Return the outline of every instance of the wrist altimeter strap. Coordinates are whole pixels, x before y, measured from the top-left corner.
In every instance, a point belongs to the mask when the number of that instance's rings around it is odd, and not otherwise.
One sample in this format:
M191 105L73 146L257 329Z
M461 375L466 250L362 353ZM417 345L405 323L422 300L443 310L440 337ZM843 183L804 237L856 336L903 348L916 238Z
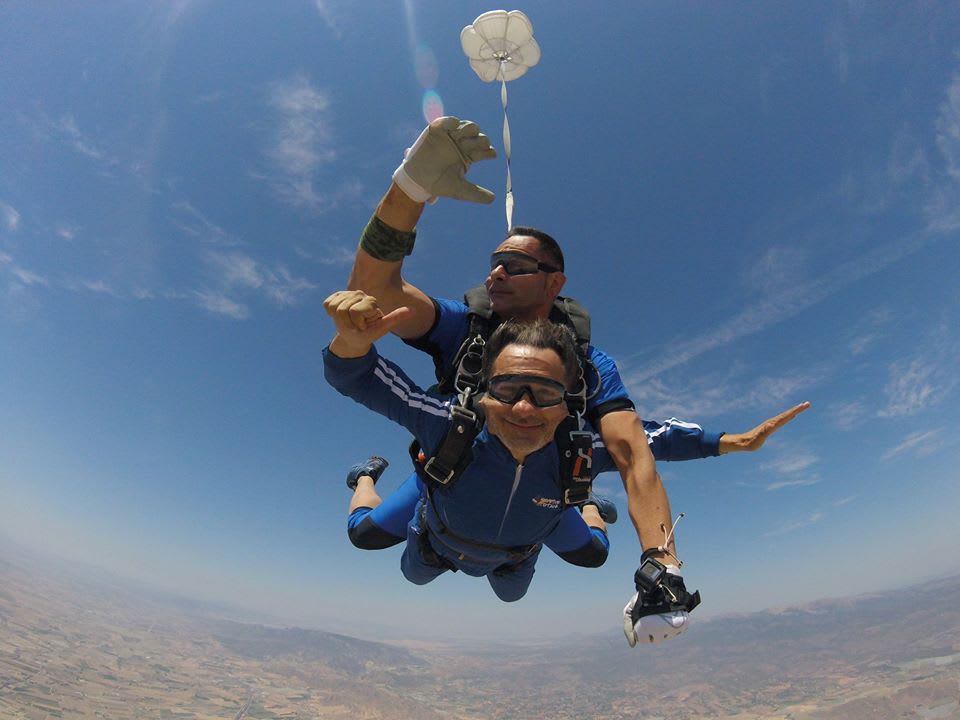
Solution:
M400 231L391 227L374 215L370 220L364 230L360 240L360 248L376 259L383 261L394 262L399 261L412 253L416 237L416 231Z
M668 573L664 573L654 588L650 589L648 583L635 576L638 598L631 611L631 618L635 624L641 617L652 615L683 611L690 612L701 602L699 590L692 593L688 592L681 576ZM638 569L637 575L642 571Z

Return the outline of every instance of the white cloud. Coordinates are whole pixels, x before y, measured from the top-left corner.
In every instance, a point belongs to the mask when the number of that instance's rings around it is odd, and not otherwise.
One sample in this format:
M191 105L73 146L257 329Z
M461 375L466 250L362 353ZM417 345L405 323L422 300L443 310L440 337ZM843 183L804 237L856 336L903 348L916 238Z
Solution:
M824 47L827 58L841 84L846 82L849 75L850 56L848 46L849 42L845 25L839 17L835 16L828 25L824 39Z
M269 268L248 255L237 252L230 253L210 252L207 256L207 261L214 274L214 282L221 288L215 296L225 298L237 293L256 291L261 293L276 304L283 306L293 306L299 304L303 297L313 291L317 286L304 278L295 276L282 264Z
M34 272L18 266L12 266L11 273L25 286L38 285L48 286L49 282L46 278Z
M681 339L666 347L655 362L633 374L631 382L642 383L710 351L766 329L815 305L832 295L918 251L934 239L919 232L904 238L871 248L850 261L836 264L833 269L811 280L780 288L776 294L761 298L714 328L697 336Z
M333 246L335 247L325 248L323 254L316 254L297 247L295 251L299 257L305 260L316 262L322 265L331 266L348 266L352 265L355 255L355 249L342 246Z
M811 477L807 478L800 478L796 479L779 481L771 483L766 486L766 491L774 491L789 487L798 487L814 485L820 482L820 479L815 477Z
M748 368L741 366L730 368L722 372L701 374L696 377L677 376L676 382L671 382L671 378L641 378L624 363L621 368L621 374L642 416L652 418L675 416L682 419L700 418L720 415L734 410L760 408L774 408L796 402L799 394L820 382L826 371L819 368L796 369L787 371L781 376L758 376ZM765 418L756 418L757 423Z
M114 296L118 296L118 293L103 280L96 280L92 281L88 280L82 282L82 287L89 291L96 293L106 294Z
M341 32L339 26L338 18L334 9L334 4L329 0L314 0L314 5L320 17L331 31L339 38Z
M831 405L827 408L827 416L834 427L840 430L848 431L856 428L860 426L868 416L869 412L863 401L859 400L856 400L845 403L839 403Z
M937 133L936 142L945 160L947 175L956 180L960 180L960 75L955 75L946 90L945 95L936 124Z
M889 380L884 389L887 400L886 406L877 413L881 417L901 417L915 415L943 401L958 384L957 369L960 364L960 343L956 340L954 322L951 318L946 318L932 331L927 339L916 347L912 356L893 362L889 368Z
M788 474L800 472L815 464L819 459L811 453L799 451L788 455L784 455L777 459L768 461L760 465L760 470L767 470L783 474Z
M171 222L187 234L207 243L226 246L238 245L238 238L210 220L190 203L186 201L180 201L173 204L175 215L171 218Z
M785 524L778 528L764 534L765 537L771 537L778 536L794 532L817 523L825 517L823 512L814 512L799 520Z
M63 115L54 126L68 142L71 147L78 153L96 160L104 161L110 164L117 164L117 160L109 156L102 150L89 138L81 132L72 114Z
M249 311L246 306L236 302L222 294L207 291L193 293L200 306L212 313L228 317L239 320L246 319L249 315Z
M326 93L314 86L305 75L297 75L284 81L274 83L271 87L269 103L279 117L272 141L266 152L278 174L270 179L281 200L293 205L313 210L324 210L332 201L314 187L313 175L318 168L336 158L329 118L330 101Z
M932 190L925 211L930 229L939 232L950 232L960 229L960 74L954 76L946 90L936 123L936 143L941 153L944 163L944 177Z
M19 212L13 207L1 201L0 202L0 217L2 215L3 225L8 231L13 232L17 231L19 227L21 217Z
M938 428L933 430L923 431L918 431L911 433L900 443L883 454L880 460L888 460L903 453L911 451L918 456L930 455L943 445L941 437L942 429Z

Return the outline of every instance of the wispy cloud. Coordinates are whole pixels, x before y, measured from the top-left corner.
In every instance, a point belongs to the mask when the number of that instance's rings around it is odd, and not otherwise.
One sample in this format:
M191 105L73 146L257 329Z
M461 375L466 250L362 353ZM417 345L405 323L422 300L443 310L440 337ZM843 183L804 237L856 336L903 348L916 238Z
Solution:
M233 300L221 293L206 291L198 291L193 294L199 305L208 311L214 314L221 315L238 320L246 319L249 315L249 309L244 305Z
M889 368L889 380L884 389L887 400L886 406L877 413L881 417L901 417L915 415L943 401L958 383L957 368L960 364L960 342L956 339L952 321L946 319L933 331L928 339L915 348L914 356L893 362Z
M849 75L850 55L848 47L849 43L847 30L840 16L834 16L833 20L828 24L824 38L824 49L828 60L838 80L842 83L846 83Z
M759 376L749 368L741 366L732 367L721 372L700 374L696 377L678 377L674 383L671 377L646 379L624 362L621 368L623 378L638 408L645 417L655 418L675 416L681 418L700 418L720 415L734 410L758 408L774 408L796 402L798 396L820 382L828 371L821 367L785 370L782 376Z
M939 232L950 232L960 229L960 74L956 74L946 90L936 123L936 143L944 163L943 176L939 182L935 184L925 210L929 229Z
M206 256L206 261L211 271L213 282L219 289L198 292L194 295L205 309L237 319L243 319L249 316L248 307L235 299L235 295L258 292L279 306L294 306L300 303L304 297L317 287L305 278L295 276L283 265L268 267L250 256L239 252L209 252Z
M330 30L338 37L341 33L339 25L339 19L334 4L331 0L314 0L314 5L319 15Z
M829 271L811 280L803 281L791 286L780 288L779 292L760 299L711 330L696 336L679 340L666 348L652 364L632 374L631 381L635 383L644 382L706 353L763 330L798 314L845 288L897 262L927 245L934 239L925 233L915 233L907 237L871 248L850 261L838 263ZM761 264L769 261L766 257L760 260Z
M827 416L829 420L837 429L847 431L852 430L860 426L870 414L870 412L862 400L854 400L849 402L832 404L827 409Z
M277 115L277 125L266 153L276 171L271 181L275 191L281 199L292 205L316 211L326 209L331 200L314 186L313 174L321 166L332 161L336 156L330 122L330 101L327 94L314 86L305 75L296 75L292 78L272 84L268 103Z
M817 511L812 513L801 519L785 524L780 527L770 531L764 534L765 537L773 537L788 534L797 531L815 524L821 521L826 515L822 512Z
M3 225L9 232L15 232L18 230L20 222L20 213L12 206L4 202L0 201L0 217L2 217Z
M778 481L768 484L765 489L768 491L774 491L790 487L797 487L814 485L820 482L820 478L816 477L809 477L805 478L799 478L795 479Z
M317 252L309 251L300 247L295 249L296 254L301 258L327 266L348 266L352 264L355 256L355 248L342 246L335 246L324 249L322 252Z
M12 256L8 253L0 252L0 268L10 279L10 281L14 287L45 286L49 286L49 280L44 276L38 273L25 268L18 264Z
M938 428L933 430L923 431L918 431L911 433L900 443L883 454L881 460L888 460L896 456L907 452L911 452L918 456L930 455L938 449L943 446L942 435L942 429Z
M216 245L231 246L238 244L238 238L207 218L204 214L187 201L178 201L173 204L174 213L170 221L186 234L203 242Z
M67 113L54 123L54 128L74 151L89 158L104 162L110 165L118 165L119 161L100 148L95 141L81 131L73 115Z
M785 454L776 459L765 462L760 465L760 470L772 471L781 474L788 474L801 472L818 462L818 458L811 453L803 451L798 451L791 454Z

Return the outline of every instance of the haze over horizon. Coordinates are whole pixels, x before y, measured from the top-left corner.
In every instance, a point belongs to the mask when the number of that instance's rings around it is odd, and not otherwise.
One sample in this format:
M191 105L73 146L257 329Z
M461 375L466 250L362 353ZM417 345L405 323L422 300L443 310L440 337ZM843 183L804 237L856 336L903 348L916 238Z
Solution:
M193 597L237 604L300 624L365 637L535 637L565 632L573 616L584 632L617 633L639 554L619 479L609 474L598 483L621 507L608 563L597 571L574 568L545 553L527 598L512 606L498 602L484 581L453 574L421 589L399 574L399 548L373 553L354 550L345 533L347 467L375 452L392 461L379 487L388 493L408 474L405 433L333 392L323 381L320 354L332 331L321 301L346 283L356 239L429 111L477 120L501 155L470 170L470 178L498 193L491 207L442 200L425 211L406 276L433 295L455 297L484 278L487 254L504 233L500 88L477 79L460 49L459 30L491 6L470 1L228 3L218 0L107 2L0 5L0 98L0 338L0 531L17 542ZM960 346L960 6L914 2L883 6L853 2L798 5L606 2L602 8L541 0L525 4L544 58L509 88L516 223L541 226L564 245L570 294L591 309L595 343L616 358L642 416L696 421L709 429L739 432L800 401L814 405L758 452L659 467L671 498L688 587L702 590L700 618L851 595L959 572L960 447L955 417ZM433 378L429 360L390 337L378 346L426 386Z

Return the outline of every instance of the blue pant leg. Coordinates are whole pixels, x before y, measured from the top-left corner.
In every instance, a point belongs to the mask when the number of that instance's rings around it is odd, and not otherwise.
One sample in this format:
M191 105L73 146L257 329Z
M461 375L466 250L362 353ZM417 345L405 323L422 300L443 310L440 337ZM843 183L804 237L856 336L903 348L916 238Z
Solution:
M530 556L516 564L501 566L487 575L488 582L498 598L505 602L513 602L522 598L526 593L532 580L541 548L539 546Z
M419 585L424 585L430 582L443 573L447 572L448 568L428 564L424 559L421 552L421 542L426 542L427 538L422 535L427 530L419 527L419 504L417 510L408 526L406 546L401 557L401 569L404 576L409 582Z

